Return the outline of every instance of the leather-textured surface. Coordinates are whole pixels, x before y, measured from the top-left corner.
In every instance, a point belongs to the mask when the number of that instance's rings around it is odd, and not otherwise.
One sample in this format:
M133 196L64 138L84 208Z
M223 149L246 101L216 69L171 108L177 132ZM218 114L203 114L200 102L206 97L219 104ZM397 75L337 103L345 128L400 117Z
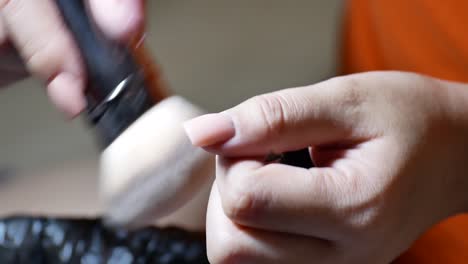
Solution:
M203 264L208 263L204 238L204 234L185 231L177 228L159 228L151 227L130 231L106 228L99 219L75 219L28 217L8 217L0 220L0 263L13 263L18 264L27 263L48 264L71 263L93 264L104 263L113 264L140 263L169 264L173 263L182 264Z

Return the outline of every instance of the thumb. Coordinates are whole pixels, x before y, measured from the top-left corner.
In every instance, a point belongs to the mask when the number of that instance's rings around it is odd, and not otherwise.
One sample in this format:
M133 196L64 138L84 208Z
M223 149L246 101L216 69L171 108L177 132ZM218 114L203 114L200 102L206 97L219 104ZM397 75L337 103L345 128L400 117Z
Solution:
M320 145L346 140L350 135L350 121L355 118L350 116L357 111L346 111L346 103L340 103L340 101L346 102L345 96L339 95L339 89L332 88L334 82L329 83L325 82L318 85L284 90L254 97L233 108L221 113L202 116L191 120L184 124L187 133L193 144L204 148L211 152L226 156L259 156L271 153L280 153L304 148L308 146Z

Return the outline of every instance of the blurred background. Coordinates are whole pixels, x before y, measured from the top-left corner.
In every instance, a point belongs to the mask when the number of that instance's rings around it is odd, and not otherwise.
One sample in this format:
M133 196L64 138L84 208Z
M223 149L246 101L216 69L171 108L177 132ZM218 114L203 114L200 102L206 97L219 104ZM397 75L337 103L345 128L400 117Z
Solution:
M161 67L172 90L188 98L208 111L218 111L232 106L254 95L284 88L312 84L334 75L336 67L342 0L313 1L309 0L239 0L235 1L221 0L157 0L149 2L148 10L149 18L147 43ZM50 105L40 82L30 79L14 85L8 89L0 89L0 118L1 122L0 143L0 215L15 213L68 214L93 215L99 212L97 189L97 165L99 152L95 145L92 133L80 118L71 122L64 120L63 116Z

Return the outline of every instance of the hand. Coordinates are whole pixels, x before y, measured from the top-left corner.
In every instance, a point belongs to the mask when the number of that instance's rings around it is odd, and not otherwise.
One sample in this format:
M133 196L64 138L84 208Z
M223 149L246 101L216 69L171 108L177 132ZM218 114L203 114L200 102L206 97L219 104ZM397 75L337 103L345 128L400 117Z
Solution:
M444 218L466 210L467 198L468 144L468 86L429 78L414 74L394 72L376 72L335 78L312 86L285 90L256 97L222 113L199 117L185 124L186 130L193 143L218 155L216 180L212 188L207 217L207 251L212 263L388 263L406 249L423 231ZM279 164L265 164L262 159L269 153L279 153L303 148L311 146L311 154L317 168L305 169Z
M28 71L46 82L48 95L54 104L70 116L76 116L86 105L83 93L86 77L81 59L78 51L70 34L64 25L53 0L0 0L0 86L4 86L27 76ZM89 0L90 8L97 23L109 37L120 41L128 40L141 26L143 22L143 0ZM27 70L23 67L23 60Z

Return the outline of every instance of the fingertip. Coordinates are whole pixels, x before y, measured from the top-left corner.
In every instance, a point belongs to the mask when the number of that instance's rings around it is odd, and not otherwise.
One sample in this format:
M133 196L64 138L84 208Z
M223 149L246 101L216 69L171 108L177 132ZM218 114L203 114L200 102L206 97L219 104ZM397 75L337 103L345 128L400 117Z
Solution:
M89 0L90 8L96 22L106 35L113 39L120 40L127 40L137 34L144 22L144 6L142 0Z
M228 140L235 135L235 129L231 118L228 115L220 113L222 114L209 114L198 117L185 122L183 125L186 133L193 145L200 147L204 147L209 146L223 142Z
M67 118L72 119L74 118L82 112L86 106L86 101L83 92L83 87L84 83L83 80L69 73L61 73L50 81L47 88L48 95L53 104L61 111L65 114Z

